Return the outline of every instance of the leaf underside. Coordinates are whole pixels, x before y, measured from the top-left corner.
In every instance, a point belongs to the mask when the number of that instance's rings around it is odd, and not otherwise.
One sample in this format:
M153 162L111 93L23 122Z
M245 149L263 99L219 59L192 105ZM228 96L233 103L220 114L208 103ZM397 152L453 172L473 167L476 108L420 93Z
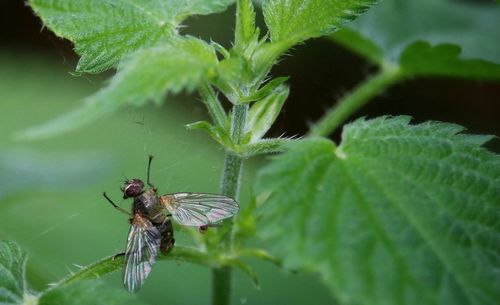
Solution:
M496 304L500 298L500 221L500 158L480 146L492 137L461 134L463 128L457 125L433 122L409 126L410 117L384 117L371 120L360 119L346 126L343 132L341 145L337 148L330 140L318 138L304 141L276 159L261 171L256 189L270 195L261 209L263 235L272 240L276 252L288 267L307 269L321 273L328 285L342 302L360 304Z
M492 35L500 26L500 7L495 4L488 4L466 3L448 0L385 0L342 30L332 36L334 40L351 49L375 63L382 65L389 62L393 65L400 65L407 75L437 75L496 80L500 79L500 46L496 39L492 39Z
M500 80L500 64L496 64L480 59L467 59L461 58L461 50L459 46L450 44L441 44L434 46L424 42L416 42L405 49L401 56L400 61L401 69L407 74L413 76L425 76L429 75L442 76L450 76L474 79L495 80Z
M81 57L77 67L77 72L99 73L115 66L122 57L139 49L167 42L176 35L179 24L188 16L198 14L209 14L225 10L235 0L147 0L139 1L117 0L29 0L30 5L48 27L57 35L72 41L75 45L75 50Z

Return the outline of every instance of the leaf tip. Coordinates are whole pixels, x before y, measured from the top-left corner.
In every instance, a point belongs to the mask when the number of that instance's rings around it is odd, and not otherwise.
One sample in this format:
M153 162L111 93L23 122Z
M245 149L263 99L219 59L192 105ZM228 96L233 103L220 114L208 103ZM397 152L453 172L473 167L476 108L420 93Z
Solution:
M339 159L343 160L347 159L347 156L343 150L339 147L340 148L335 149L334 153Z

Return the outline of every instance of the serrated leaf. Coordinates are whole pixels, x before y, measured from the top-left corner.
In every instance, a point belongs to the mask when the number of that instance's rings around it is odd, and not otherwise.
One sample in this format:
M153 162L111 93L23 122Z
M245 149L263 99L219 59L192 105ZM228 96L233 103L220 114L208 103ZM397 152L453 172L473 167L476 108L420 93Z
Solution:
M445 0L386 0L381 3L349 25L348 29L342 30L332 36L335 40L380 65L388 63L394 66L400 65L410 75L442 75L488 79L500 79L499 69L500 59L500 46L492 35L500 26L500 7L495 4L466 3L457 1ZM416 66L426 62L420 67Z
M0 241L0 304L21 304L26 293L25 276L25 267L27 256L25 252L15 243L8 241Z
M321 273L334 294L344 303L397 305L430 304L497 304L500 297L498 266L500 262L500 157L479 146L492 137L461 134L463 128L457 125L433 122L409 125L410 117L383 117L371 120L360 119L346 126L342 135L342 144L337 148L330 140L317 138L304 141L276 159L261 172L257 184L257 191L270 196L260 211L263 216L260 227L273 244L275 253L284 258L285 265L294 268L304 268Z
M99 73L112 67L124 56L142 48L166 42L176 35L178 26L186 17L196 14L209 14L222 11L235 0L151 0L139 1L117 0L29 0L29 4L41 18L45 24L59 36L71 40L75 45L75 50L81 57L76 70L80 72Z
M244 51L247 46L251 44L258 39L258 32L255 27L255 13L253 5L251 0L238 0L237 3L236 17L235 40L235 48L240 51Z
M214 72L218 62L213 48L201 40L190 37L183 39L179 38L164 45L142 50L135 53L120 65L119 71L108 86L86 99L84 104L76 110L43 125L29 129L19 134L17 138L26 139L41 138L53 136L68 131L86 124L98 118L113 112L126 105L140 106L151 100L158 104L162 102L166 92L177 93L184 89L191 92L203 81L209 79Z
M266 23L271 34L272 42L289 41L291 45L310 38L317 37L329 34L333 32L346 22L356 18L374 4L377 0L331 0L327 1L321 0L268 0L263 3L263 11Z

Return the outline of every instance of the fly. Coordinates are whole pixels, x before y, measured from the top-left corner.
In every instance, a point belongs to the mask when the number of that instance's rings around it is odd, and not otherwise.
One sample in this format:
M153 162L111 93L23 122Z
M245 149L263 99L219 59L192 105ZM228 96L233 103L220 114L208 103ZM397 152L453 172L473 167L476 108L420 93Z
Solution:
M131 292L137 291L142 285L149 274L159 252L166 254L172 250L175 242L171 219L184 226L198 226L201 230L235 215L239 209L238 203L233 199L222 195L202 193L190 193L186 192L167 194L159 196L156 188L150 181L150 169L153 156L149 156L147 172L147 184L150 188L144 189L144 182L139 179L126 180L121 189L124 199L133 198L131 213L115 204L104 191L103 195L114 208L130 216L129 220L131 227L128 236L125 254L125 263L123 275L123 282L126 289Z

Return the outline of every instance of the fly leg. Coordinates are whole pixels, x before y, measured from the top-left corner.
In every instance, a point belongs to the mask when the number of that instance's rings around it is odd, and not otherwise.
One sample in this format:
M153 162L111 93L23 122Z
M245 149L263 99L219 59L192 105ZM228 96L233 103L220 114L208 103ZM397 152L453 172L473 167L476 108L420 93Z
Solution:
M203 234L204 233L210 228L213 227L220 227L223 225L220 223L209 223L211 224L202 225L198 227L198 232Z
M156 188L150 181L150 171L151 163L154 157L152 156L154 155L149 155L148 165L147 172L147 184L152 188L155 190L156 190Z
M132 216L129 212L115 204L107 195L106 192L103 192L103 195L112 206L119 211L120 211L130 216Z

